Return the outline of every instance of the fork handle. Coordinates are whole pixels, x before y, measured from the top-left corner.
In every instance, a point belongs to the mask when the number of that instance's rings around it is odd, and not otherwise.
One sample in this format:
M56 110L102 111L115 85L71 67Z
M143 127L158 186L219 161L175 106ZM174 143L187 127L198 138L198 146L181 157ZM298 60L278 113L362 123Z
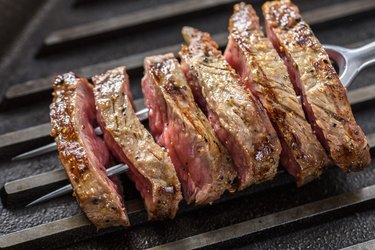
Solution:
M341 55L336 58L340 69L340 79L344 86L347 87L350 85L361 70L375 63L375 41L367 44L361 47L353 49L349 49L341 47L335 46L330 46L338 53L332 53L334 56Z
M372 42L367 44L363 46L352 50L354 58L352 59L356 60L356 62L359 68L359 70L362 70L364 68L374 64L375 62L375 41Z

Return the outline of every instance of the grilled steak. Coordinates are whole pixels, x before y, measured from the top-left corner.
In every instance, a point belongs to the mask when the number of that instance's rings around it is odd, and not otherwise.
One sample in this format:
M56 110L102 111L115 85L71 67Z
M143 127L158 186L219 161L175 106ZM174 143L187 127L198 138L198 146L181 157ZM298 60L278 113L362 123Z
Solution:
M149 122L152 133L159 143L167 148L172 160L182 185L183 194L188 204L195 201L196 204L203 204L210 203L219 198L228 189L232 189L232 183L236 175L232 162L225 149L218 140L206 117L196 104L192 93L179 64L172 54L168 54L157 56L149 57L145 59L145 75L142 81L142 88L146 100L146 104L150 111Z
M94 97L92 87L86 79L80 78L72 73L67 73L56 78L54 85L53 102L50 107L51 109L50 113L52 129L50 134L54 137L58 147L59 157L70 181L74 191L74 194L80 206L85 213L89 220L99 228L122 225L127 226L129 223L124 206L121 187L114 176L113 182L106 175L105 168L111 165L111 156L102 139L95 134L94 129L97 125Z
M183 45L180 54L182 62L182 67L192 89L196 99L208 116L209 120L219 139L226 147L232 157L237 168L240 184L239 189L243 189L253 183L259 183L273 178L277 169L281 147L275 131L265 111L261 105L250 92L246 90L240 76L228 64L221 53L218 49L218 45L212 40L209 34L197 30L190 27L184 27L182 31L184 37L189 46Z
M301 104L297 97L290 81L286 67L271 43L264 35L259 24L259 19L251 5L242 3L234 5L234 13L230 19L229 28L230 35L228 45L225 53L225 57L231 66L237 70L241 75L244 82L248 88L261 102L263 106L267 111L281 142L282 148L280 161L290 174L296 178L298 186L304 184L320 175L328 159L324 149L314 134L310 125L306 120Z
M302 96L303 106L307 117L320 141L331 157L337 166L346 171L356 171L362 169L369 164L371 160L367 141L363 132L356 122L346 95L347 91L342 85L337 74L334 69L327 54L315 36L307 23L303 20L297 7L289 1L282 1L268 2L263 5L263 10L266 21L267 31L269 37L280 54L285 57L290 77L297 93Z
M130 100L129 82L125 67L119 67L98 76L93 77L95 100L98 113L98 120L104 133L104 138L107 145L118 160L127 164L129 168L128 174L130 178L134 183L144 199L149 219L152 220L159 220L167 218L174 218L181 198L180 185L176 172L168 155L160 146L156 144L151 135L144 127L138 119L135 113Z

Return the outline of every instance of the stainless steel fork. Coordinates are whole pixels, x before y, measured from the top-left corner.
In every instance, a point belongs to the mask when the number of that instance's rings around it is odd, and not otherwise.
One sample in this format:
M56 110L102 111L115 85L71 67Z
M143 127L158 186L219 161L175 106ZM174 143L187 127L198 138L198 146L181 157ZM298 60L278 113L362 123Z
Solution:
M361 47L353 49L349 49L344 47L333 45L323 45L328 54L331 59L338 65L339 69L340 80L345 87L348 87L353 81L360 71L369 66L375 64L375 41L374 41Z
M352 49L345 48L340 46L330 45L324 45L325 48L331 60L337 63L339 70L340 79L342 83L345 87L348 87L361 70L375 63L375 41L363 46L358 48ZM27 205L27 207L41 203L49 200L72 192L72 186L69 184L48 194L43 196ZM108 176L119 174L125 172L128 168L128 166L124 164L120 164L106 170ZM145 109L140 112L139 116L143 119L147 119L148 111L149 110ZM55 151L55 146L51 149ZM49 151L52 151L49 146ZM37 149L36 151L42 151Z

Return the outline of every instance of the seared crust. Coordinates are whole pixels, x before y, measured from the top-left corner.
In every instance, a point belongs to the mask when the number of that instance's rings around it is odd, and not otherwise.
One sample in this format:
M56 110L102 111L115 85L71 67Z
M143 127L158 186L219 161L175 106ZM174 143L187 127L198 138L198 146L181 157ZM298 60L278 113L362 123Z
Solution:
M154 136L158 138L158 142L167 148L173 162L182 184L184 196L188 203L204 204L211 203L217 199L227 190L233 188L232 183L236 175L234 168L225 148L218 140L206 117L196 104L193 95L180 66L178 62L172 54L149 57L145 58L145 76L142 81L142 87L146 102L147 107L152 111L149 117L150 128ZM162 116L162 121L157 120Z
M132 106L129 86L129 82L125 67L118 67L103 74L93 77L95 100L101 127L104 133L106 143L118 160L127 163L129 167L128 175L134 181L144 200L148 214L149 220L160 220L168 218L174 218L178 209L178 204L182 198L180 190L180 184L170 158L167 153L160 146L156 144L151 135L144 127L137 117Z
M297 91L302 95L305 112L319 139L337 166L346 171L357 171L362 169L369 164L371 160L368 143L363 132L356 122L346 95L347 91L342 85L336 72L331 64L328 56L323 47L314 35L308 24L303 20L297 7L289 1L282 1L268 2L263 5L263 11L266 21L268 35L279 53L286 56L289 73Z
M210 121L219 139L228 150L234 161L238 172L240 183L240 190L254 183L259 183L273 178L277 169L281 148L277 135L265 111L251 93L245 89L240 77L229 65L225 60L217 45L208 34L189 27L184 27L182 33L189 46L183 45L180 54L183 69L188 79L196 99L201 106L207 113Z
M289 173L296 177L297 184L302 185L321 175L328 159L324 149L317 139L310 125L307 121L300 102L297 98L291 82L288 76L287 68L270 41L265 37L259 24L259 19L251 5L241 3L234 6L234 13L231 18L229 24L229 42L225 54L226 59L236 70L240 72L245 83L255 96L259 98L263 106L267 111L280 139L282 147L281 162L283 166L287 169Z
M111 165L110 155L102 140L94 134L94 128L96 124L94 99L91 86L86 79L79 78L73 73L68 73L57 77L54 83L53 101L50 107L51 125L52 125L51 136L55 137L59 153L59 157L70 181L74 191L74 195L81 208L85 213L89 220L99 228L122 225L127 227L129 223L125 210L122 197L121 187L115 185L105 174L105 168Z

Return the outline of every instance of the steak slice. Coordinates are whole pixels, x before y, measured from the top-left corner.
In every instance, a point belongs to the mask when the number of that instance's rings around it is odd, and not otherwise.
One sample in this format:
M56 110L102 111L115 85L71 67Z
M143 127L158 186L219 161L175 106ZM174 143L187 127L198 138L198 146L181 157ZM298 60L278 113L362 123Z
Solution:
M369 164L371 160L368 143L363 132L356 122L354 117L346 94L347 90L341 83L338 76L330 62L329 58L323 47L313 33L309 26L302 18L297 6L290 2L283 0L284 1L266 2L262 7L266 22L267 32L269 38L280 54L285 58L291 80L297 93L302 96L303 106L307 117L320 141L331 157L336 165L346 171L357 171L362 169Z
M99 228L103 228L122 225L129 226L129 221L125 211L121 187L116 177L109 179L106 175L105 168L111 166L112 161L111 156L103 140L95 134L94 129L97 125L94 97L92 87L85 79L77 77L74 73L67 73L57 77L54 83L53 101L50 107L51 127L52 125L51 136L55 137L59 153L59 157L73 188L74 194L81 208L85 213L89 220Z
M236 176L236 172L229 156L226 150L218 140L206 117L196 104L191 90L180 66L174 55L170 54L148 57L144 60L145 75L142 81L142 88L146 101L146 105L149 109L149 122L152 133L157 140L159 144L166 147L172 160L181 183L184 196L188 203L204 204L211 203L219 198L227 190L233 190L232 182Z
M208 116L209 120L219 139L227 149L232 157L236 166L239 178L239 189L245 188L253 183L259 183L273 178L277 170L281 148L277 135L264 109L251 92L247 91L239 75L229 66L224 57L218 49L218 45L212 40L209 34L190 27L184 27L182 33L189 46L183 45L180 54L183 70L193 91L195 98L201 106Z
M264 35L259 24L259 19L253 7L244 3L234 5L234 13L231 18L229 24L229 31L230 33L228 45L225 52L225 57L231 66L239 72L245 84L254 95L259 98L263 106L267 111L269 117L279 137L282 147L282 149L280 161L290 174L295 177L299 186L304 184L320 176L328 160L325 150L317 139L310 125L306 120L302 106L296 95L291 82L290 81L286 67L271 43Z
M129 91L129 82L125 67L119 67L97 76L93 77L96 107L98 111L98 120L104 134L104 138L106 143L118 161L128 164L129 168L128 174L143 197L148 214L149 220L159 220L175 217L181 197L180 184L170 158L165 150L155 143L150 133L146 130L137 117L134 111L131 101L131 95Z

